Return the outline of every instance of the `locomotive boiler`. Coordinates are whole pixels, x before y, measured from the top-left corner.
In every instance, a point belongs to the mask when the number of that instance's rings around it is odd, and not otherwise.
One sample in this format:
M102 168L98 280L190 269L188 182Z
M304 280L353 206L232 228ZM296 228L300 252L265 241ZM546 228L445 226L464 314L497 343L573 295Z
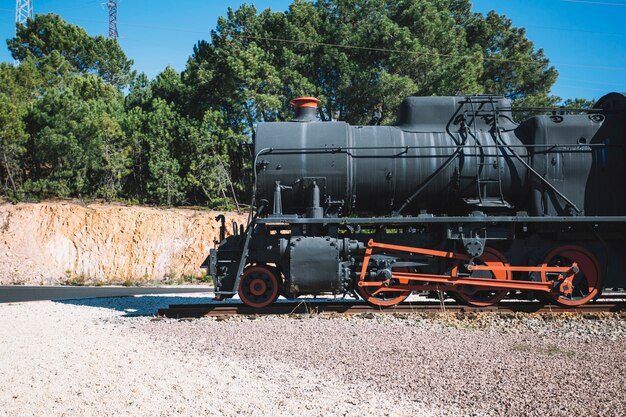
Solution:
M261 308L274 302L279 295L292 299L304 294L354 294L377 306L391 306L405 300L412 292L447 293L459 301L477 306L493 305L509 294L531 298L547 298L560 305L576 307L598 297L604 287L624 287L626 204L623 192L626 178L626 96L615 92L602 97L593 109L554 109L516 124L513 112L510 101L498 96L409 97L401 104L396 126L352 126L342 121L317 121L318 100L305 96L291 101L297 111L292 121L258 124L254 142L252 209L247 226L233 227L233 236L226 237L223 216L219 241L207 260L218 299L237 295L249 306Z

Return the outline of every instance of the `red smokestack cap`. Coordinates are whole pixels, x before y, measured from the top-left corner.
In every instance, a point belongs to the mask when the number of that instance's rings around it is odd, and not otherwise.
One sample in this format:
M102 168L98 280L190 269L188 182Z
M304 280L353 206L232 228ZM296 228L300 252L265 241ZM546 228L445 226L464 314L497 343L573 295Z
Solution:
M317 107L321 102L321 101L314 97L304 96L293 99L290 103L297 109L307 107L313 108L317 108Z
M303 96L293 99L290 103L295 107L295 112L294 119L291 121L298 122L312 122L317 120L317 108L321 101L314 97Z

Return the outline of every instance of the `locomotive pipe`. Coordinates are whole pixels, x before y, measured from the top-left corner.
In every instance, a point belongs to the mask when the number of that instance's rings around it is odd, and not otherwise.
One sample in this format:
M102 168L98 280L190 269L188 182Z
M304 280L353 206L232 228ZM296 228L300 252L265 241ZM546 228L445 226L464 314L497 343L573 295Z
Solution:
M442 172L452 163L453 163L458 156L466 142L467 138L466 135L464 142L459 146L458 146L454 152L445 163L432 174L418 187L414 193L409 196L399 209L393 212L392 215L396 216L400 215L405 208L412 203L415 198L434 180L436 176Z
M276 181L275 184L274 196L273 213L274 215L278 215L282 214L282 210L281 189L280 181Z

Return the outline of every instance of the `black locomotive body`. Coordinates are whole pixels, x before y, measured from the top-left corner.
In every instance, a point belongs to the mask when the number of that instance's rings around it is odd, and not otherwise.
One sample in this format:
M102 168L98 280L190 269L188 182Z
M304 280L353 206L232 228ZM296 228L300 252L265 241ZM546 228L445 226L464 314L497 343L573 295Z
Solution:
M316 121L316 99L306 97L294 100L297 113L293 122L259 123L255 138L253 212L246 227L234 228L234 235L224 238L224 223L218 247L212 250L207 262L214 279L216 297L225 298L238 294L246 304L260 308L273 302L279 294L289 298L303 294L356 293L369 302L381 306L395 305L414 291L443 291L468 304L487 306L512 293L535 297L542 294L563 305L580 305L597 297L604 287L624 287L626 212L626 96L613 92L600 99L593 110L571 114L562 109L515 124L509 100L496 96L408 97L401 105L397 126L352 126L343 122Z

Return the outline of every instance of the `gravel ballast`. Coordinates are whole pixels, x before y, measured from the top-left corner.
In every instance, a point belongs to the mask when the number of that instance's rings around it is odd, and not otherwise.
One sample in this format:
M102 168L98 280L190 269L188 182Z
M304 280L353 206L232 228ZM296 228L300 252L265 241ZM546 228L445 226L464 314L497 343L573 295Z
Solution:
M340 416L547 415L626 416L626 321L624 315L564 316L499 316L487 313L470 316L411 317L371 314L348 318L344 316L312 316L183 320L152 320L157 307L184 297L138 297L61 303L47 302L0 305L0 416L166 416L229 415Z

